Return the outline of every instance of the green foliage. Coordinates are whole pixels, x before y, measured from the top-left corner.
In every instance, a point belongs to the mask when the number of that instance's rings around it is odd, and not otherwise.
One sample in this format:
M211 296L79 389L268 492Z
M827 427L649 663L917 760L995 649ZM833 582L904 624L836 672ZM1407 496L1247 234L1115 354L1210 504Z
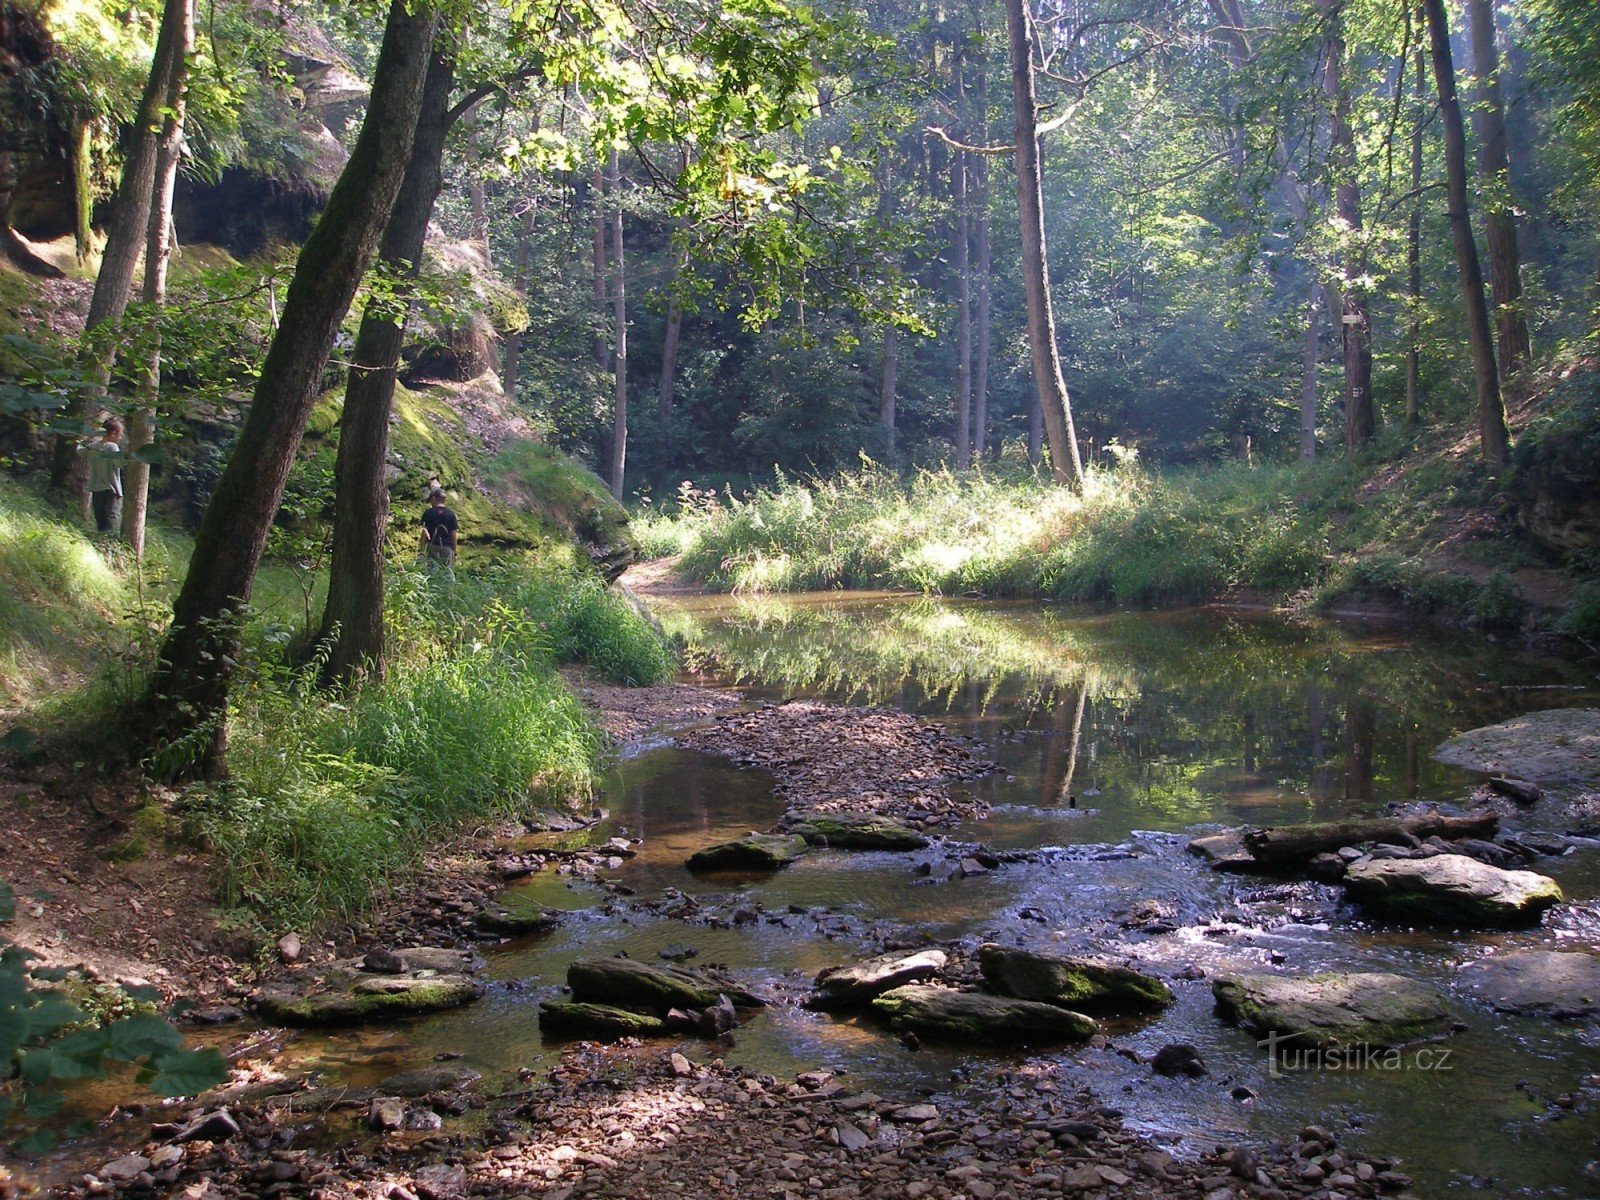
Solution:
M1600 643L1600 582L1590 582L1579 589L1571 599L1556 626L1558 632L1581 640L1592 645Z
M137 1080L161 1096L192 1096L227 1079L227 1065L216 1049L187 1050L177 1029L149 1011L126 1012L126 996L119 996L114 1004L101 997L97 1015L72 1002L63 986L43 984L28 968L29 955L15 946L0 943L0 1090L0 1133L17 1153L38 1153L53 1144L56 1132L43 1124L59 1111L64 1101L63 1085L104 1077L110 1063L138 1064Z

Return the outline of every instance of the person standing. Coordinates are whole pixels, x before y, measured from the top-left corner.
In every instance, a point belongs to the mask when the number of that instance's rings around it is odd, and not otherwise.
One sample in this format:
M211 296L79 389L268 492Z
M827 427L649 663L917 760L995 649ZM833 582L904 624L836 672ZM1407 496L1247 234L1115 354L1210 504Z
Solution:
M429 495L430 507L425 510L421 519L422 531L422 544L430 566L439 568L449 575L453 575L453 565L456 557L458 522L456 515L446 504L446 494L442 488L434 488Z
M120 467L126 456L122 444L123 424L118 417L108 417L103 425L103 434L99 440L79 444L78 453L87 456L88 474L88 488L97 531L102 534L115 532L119 527L123 493Z

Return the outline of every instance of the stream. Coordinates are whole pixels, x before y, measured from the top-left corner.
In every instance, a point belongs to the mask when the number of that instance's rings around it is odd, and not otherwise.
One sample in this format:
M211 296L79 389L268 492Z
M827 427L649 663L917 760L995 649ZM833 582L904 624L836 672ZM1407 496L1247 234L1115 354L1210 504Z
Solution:
M778 599L675 597L654 604L667 630L686 642L695 680L736 688L753 704L795 697L905 709L977 741L1002 768L972 785L991 811L948 831L950 845L909 854L816 852L771 877L695 878L681 864L697 848L771 825L783 811L766 774L678 748L660 734L623 748L601 803L610 816L586 836L642 838L638 855L605 875L635 893L621 903L592 882L548 870L512 886L506 901L566 911L556 931L489 951L488 994L472 1007L387 1028L298 1036L295 1056L332 1079L360 1086L445 1053L495 1079L553 1063L562 1046L540 1041L537 1004L555 994L572 959L621 953L650 962L686 953L796 994L819 969L875 953L885 940L995 941L1132 955L1173 983L1179 1002L1154 1020L1108 1027L1109 1045L1023 1056L931 1044L912 1050L869 1019L825 1016L780 1003L744 1023L729 1041L690 1048L783 1077L824 1066L878 1092L940 1095L971 1074L1026 1061L1093 1090L1137 1128L1181 1154L1247 1139L1278 1139L1315 1122L1371 1153L1400 1156L1419 1196L1600 1196L1596 1172L1600 1034L1594 1025L1500 1015L1450 990L1456 966L1497 946L1600 946L1600 853L1584 848L1534 865L1560 882L1570 901L1526 933L1454 935L1366 926L1324 885L1217 874L1182 850L1195 831L1381 814L1389 801L1462 799L1479 778L1432 761L1431 749L1451 734L1540 708L1600 705L1595 661L1522 652L1474 635L1405 626L1295 622L1211 611L1154 614L1080 613L1031 605L836 593ZM1276 964L1287 970L1383 970L1431 981L1446 991L1463 1029L1419 1062L1346 1070L1279 1070L1249 1035L1213 1015L1209 976ZM951 877L959 845L1050 852L982 874ZM1171 1042L1196 1046L1210 1072L1199 1079L1157 1077L1145 1060ZM673 888L699 902L688 921L650 911ZM1513 820L1528 830L1560 829L1549 800Z

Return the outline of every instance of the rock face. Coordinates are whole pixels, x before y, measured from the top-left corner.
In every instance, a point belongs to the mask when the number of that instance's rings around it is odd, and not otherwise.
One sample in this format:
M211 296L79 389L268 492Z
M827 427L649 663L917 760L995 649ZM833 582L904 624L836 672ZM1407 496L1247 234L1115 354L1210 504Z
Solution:
M904 985L938 977L946 966L947 956L943 951L931 950L913 954L893 953L880 956L858 963L826 969L815 978L815 990L806 1002L808 1008L832 1010L865 1006L882 993Z
M1433 753L1436 760L1450 765L1511 776L1534 783L1564 782L1582 784L1600 783L1600 709L1558 709L1536 712L1495 725L1466 732L1441 744Z
M723 994L738 1007L763 1007L764 999L709 972L649 964L623 958L575 960L568 968L567 981L576 1002L621 1007L664 1016L671 1009L703 1009L715 1005Z
M1133 1012L1156 1011L1171 1004L1174 996L1164 982L1132 969L1081 958L1061 957L990 943L979 947L979 964L988 987L1005 995L1076 1009L1104 1009Z
M1458 976L1463 989L1500 1011L1563 1018L1586 1018L1600 1016L1600 954L1538 950L1523 950L1494 955L1465 965Z
M1537 923L1542 913L1563 899L1559 886L1547 877L1528 871L1499 869L1463 855L1443 854L1413 859L1367 859L1351 864L1344 877L1345 896L1372 911L1392 918L1478 927L1511 927Z
M1354 973L1292 977L1258 974L1219 978L1212 984L1219 1014L1257 1034L1292 1038L1286 1049L1399 1046L1440 1030L1450 1013L1443 996L1425 984L1392 974Z
M541 1003L539 1022L542 1029L568 1036L606 1040L632 1036L639 1037L662 1036L669 1032L667 1023L660 1017L602 1004L548 1001Z
M1084 1041L1099 1031L1094 1021L1088 1017L1050 1004L914 983L888 991L872 1001L874 1009L888 1017L895 1026L943 1039L973 1042L1014 1043Z
M930 843L927 837L899 821L875 814L843 812L831 813L808 812L796 814L784 823L787 831L802 836L810 845L855 850L911 851L924 848Z
M772 871L791 864L807 851L806 839L797 834L771 835L753 834L741 839L720 843L700 850L686 860L685 866L692 871Z
M401 976L385 975L360 975L322 990L299 993L282 989L260 992L254 998L255 1007L266 1019L292 1025L325 1025L352 1024L438 1011L460 1006L478 998L482 989L475 981L460 975Z

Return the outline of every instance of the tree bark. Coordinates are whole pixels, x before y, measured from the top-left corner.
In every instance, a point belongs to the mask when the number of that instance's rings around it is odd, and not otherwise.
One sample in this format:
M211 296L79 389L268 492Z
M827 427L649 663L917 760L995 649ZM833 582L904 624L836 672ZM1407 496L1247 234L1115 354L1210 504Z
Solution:
M897 328L891 324L885 324L883 332L882 354L880 383L880 420L886 432L888 456L891 463L895 460L897 427L897 375L898 361Z
M1318 403L1319 397L1317 371L1320 354L1320 330L1327 289L1314 276L1311 283L1303 341L1301 395L1299 405L1300 459L1309 462L1315 460L1317 451Z
M143 733L159 774L187 778L199 770L212 778L223 774L228 694L239 646L239 633L262 553L341 321L373 256L399 190L411 149L438 16L430 7L408 12L405 0L393 0L388 16L366 117L357 142L322 215L304 245L235 450L202 517L191 561L146 703L148 721Z
M180 47L162 120L146 232L142 301L150 308L153 321L164 304L173 238L173 197L183 141L189 57L194 47L194 3L187 0L180 35ZM159 327L152 333L153 344L141 374L138 403L130 415L127 433L130 459L123 473L124 491L121 532L136 557L142 558L145 542L150 466L138 453L152 443L161 369Z
M675 378L682 324L682 308L676 287L686 264L682 256L674 258L673 271L668 290L668 306L665 323L661 369L658 382L655 481L658 498L665 498L670 484L668 450L671 428L675 383Z
M984 156L978 156L976 167L975 221L977 297L975 320L976 346L973 374L973 460L981 465L988 454L988 422L987 399L991 344L992 292L992 252L988 214L989 186L988 164ZM983 122L980 136L987 145L987 122Z
M1479 143L1478 168L1485 199L1484 219L1497 338L1497 363L1503 388L1516 378L1531 356L1531 341L1522 302L1522 285L1513 193L1510 175L1505 116L1500 85L1493 0L1468 0L1476 83L1476 102L1473 108L1473 120Z
M1341 283L1341 342L1343 353L1345 392L1345 441L1347 453L1356 453L1375 434L1376 425L1372 394L1371 332L1364 279L1367 273L1366 256L1360 240L1363 225L1354 134L1351 123L1349 93L1343 82L1343 62L1346 46L1343 30L1343 0L1318 0L1326 22L1323 50L1323 90L1330 107L1330 164L1334 178L1335 213L1346 241Z
M606 284L607 262L606 239L606 215L603 207L605 184L601 171L597 169L594 173L591 185L593 217L592 261L596 327L593 342L593 353L597 367L602 371L610 368L610 350L601 323L606 307Z
M323 670L324 682L349 684L361 674L380 680L385 672L384 545L390 503L387 473L390 416L410 299L409 290L397 306L393 298L367 304L354 346L346 385L335 466L335 498L328 589L318 637L330 644ZM451 121L449 101L454 84L453 63L436 52L428 64L409 162L379 246L380 261L393 274L414 280L423 256L428 225L443 182L443 152Z
M613 361L614 381L614 417L610 464L610 486L614 497L620 501L624 493L628 427L627 366L628 362L624 242L620 163L617 152L613 149L610 160L611 211L614 349Z
M1421 266L1422 180L1424 131L1425 61L1420 45L1415 55L1414 72L1415 111L1410 140L1410 187L1412 196L1408 218L1406 247L1407 275L1406 309L1407 313L1407 345L1405 361L1405 420L1408 425L1416 425L1420 419Z
M130 299L136 267L147 236L164 112L170 108L179 89L175 83L185 68L185 37L192 40L193 0L165 0L151 71L141 97L127 157L115 197L100 266L85 323L83 339L86 386L78 389L63 416L87 430L104 395L117 349L113 340L92 336L101 326L121 321ZM88 516L87 463L76 452L76 438L65 435L57 440L50 482L51 491L74 508L83 520Z
M966 155L958 150L952 160L952 188L956 214L954 235L955 267L958 279L957 346L956 465L958 470L969 469L971 461L972 363L972 285L970 253L970 216L967 205L968 198Z
M1423 0L1430 34L1431 56L1444 133L1447 186L1447 208L1467 321L1478 405L1481 452L1489 465L1504 466L1509 453L1510 439L1503 397L1499 387L1492 330L1484 294L1482 273L1471 225L1467 186L1465 130L1456 87L1447 17L1442 0Z
M1043 218L1042 187L1037 130L1037 104L1034 73L1034 29L1024 0L1005 0L1010 48L1015 124L1015 146L1022 266L1027 304L1027 328L1034 375L1045 433L1049 441L1054 481L1079 492L1083 487L1083 472L1055 335L1055 323L1048 283L1048 261Z
M1406 837L1423 838L1437 836L1450 840L1466 837L1492 837L1498 828L1499 818L1492 810L1460 817L1426 814L1401 818L1358 819L1251 831L1243 836L1244 846L1256 860L1269 865L1286 865L1303 862L1319 854L1366 842L1403 842Z

